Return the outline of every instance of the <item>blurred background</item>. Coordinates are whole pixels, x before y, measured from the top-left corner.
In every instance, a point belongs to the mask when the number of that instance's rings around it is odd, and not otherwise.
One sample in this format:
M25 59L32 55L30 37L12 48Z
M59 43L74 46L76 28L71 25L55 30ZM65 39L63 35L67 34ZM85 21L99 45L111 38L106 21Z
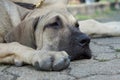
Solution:
M101 22L116 21L120 21L120 0L69 0L69 3L68 8L71 13L79 20L81 20L92 19L90 18L97 20Z

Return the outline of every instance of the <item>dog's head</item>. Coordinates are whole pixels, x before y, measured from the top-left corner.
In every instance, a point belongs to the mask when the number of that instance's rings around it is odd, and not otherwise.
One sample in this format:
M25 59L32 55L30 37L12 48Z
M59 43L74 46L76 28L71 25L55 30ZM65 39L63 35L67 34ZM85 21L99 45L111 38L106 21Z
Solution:
M45 10L45 14L41 16L41 15L34 18L31 18L24 20L15 28L9 33L8 33L6 37L6 41L9 42L15 41L19 42L24 45L41 50L56 51L66 51L70 56L71 60L80 59L90 59L91 57L91 52L89 47L90 39L86 34L82 33L79 29L80 25L79 25L77 20L65 9L61 8L63 9L54 9L46 11Z

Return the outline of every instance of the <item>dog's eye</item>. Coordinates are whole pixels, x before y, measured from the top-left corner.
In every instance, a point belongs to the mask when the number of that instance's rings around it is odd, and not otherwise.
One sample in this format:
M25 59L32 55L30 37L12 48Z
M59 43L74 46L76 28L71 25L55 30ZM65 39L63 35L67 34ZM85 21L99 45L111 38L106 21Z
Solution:
M61 21L60 16L59 18L58 16L50 20L50 23L46 24L44 28L44 29L48 28L57 29L61 29L63 26L62 19Z
M79 28L79 23L77 21L75 24L76 29L77 28Z
M46 26L45 24L45 28L49 28L58 29L62 26L59 26L62 24L56 21L55 22L47 24Z
M59 26L59 23L58 22L54 22L47 25L55 27L53 26Z

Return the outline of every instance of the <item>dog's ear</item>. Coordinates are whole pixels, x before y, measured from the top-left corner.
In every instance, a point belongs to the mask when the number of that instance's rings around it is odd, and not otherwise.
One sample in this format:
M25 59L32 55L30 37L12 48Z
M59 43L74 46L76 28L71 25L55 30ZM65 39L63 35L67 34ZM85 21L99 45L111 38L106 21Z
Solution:
M34 32L38 23L39 19L40 18L35 18L37 19L33 19L22 21L17 27L13 28L14 29L10 32L8 32L8 33L5 37L5 41L8 42L18 42L24 45L34 48L36 47L35 40Z

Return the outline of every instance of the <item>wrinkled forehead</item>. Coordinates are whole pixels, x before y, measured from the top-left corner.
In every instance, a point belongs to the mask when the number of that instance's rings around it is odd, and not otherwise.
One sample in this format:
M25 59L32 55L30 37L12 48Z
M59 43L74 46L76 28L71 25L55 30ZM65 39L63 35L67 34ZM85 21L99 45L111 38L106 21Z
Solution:
M69 23L67 24L72 25L77 22L77 21L73 15L66 9L62 10L53 10L50 12L49 13L51 14L45 14L50 16L48 17L52 17L50 18L57 16L65 23Z
M77 20L75 18L71 13L66 10L62 10L64 9L60 10L52 10L40 15L41 18L42 16L42 20L46 20L44 22L48 21L57 16L58 17L65 23L69 24L70 25L74 25L72 24L76 23Z
M38 9L36 9L29 13L26 18L35 17L33 18L38 17L47 16L51 17L49 16L53 17L57 15L61 17L59 18L63 18L64 21L68 21L67 22L72 24L76 22L76 20L74 16L69 12L65 6L59 7L61 6L56 5L58 6L55 6L51 7L53 6L50 7ZM50 15L53 14L52 16Z

